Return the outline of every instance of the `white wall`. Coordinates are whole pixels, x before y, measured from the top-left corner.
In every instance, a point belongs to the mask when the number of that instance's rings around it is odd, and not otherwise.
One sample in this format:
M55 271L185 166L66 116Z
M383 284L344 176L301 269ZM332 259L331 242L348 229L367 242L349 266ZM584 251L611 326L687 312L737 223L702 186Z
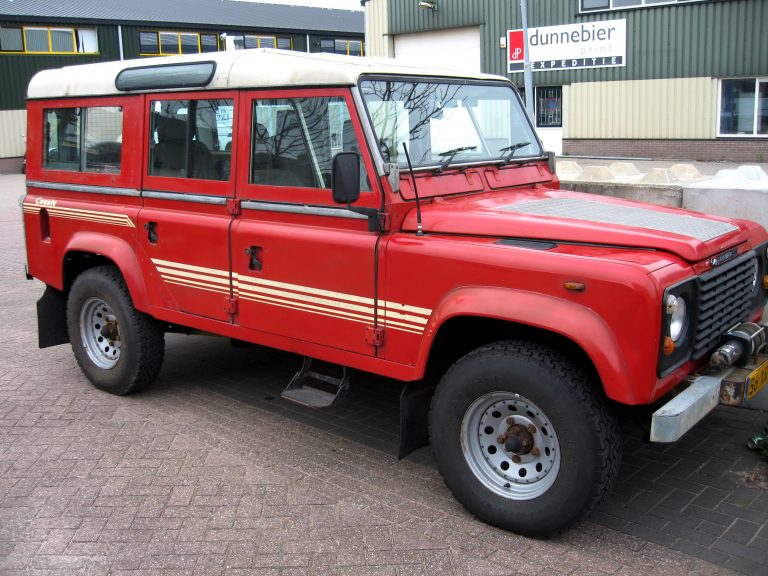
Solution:
M26 139L27 123L25 110L0 110L0 158L10 158L23 156L26 148Z
M469 28L453 29L419 33L397 35L394 39L394 54L396 59L422 66L453 69L477 73L481 72L481 39L479 26Z

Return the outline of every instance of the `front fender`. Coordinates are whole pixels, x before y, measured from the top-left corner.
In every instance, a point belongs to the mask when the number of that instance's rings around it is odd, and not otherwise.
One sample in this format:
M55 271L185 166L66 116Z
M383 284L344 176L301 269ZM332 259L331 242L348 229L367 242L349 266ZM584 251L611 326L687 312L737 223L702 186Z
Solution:
M608 397L626 403L635 403L637 399L629 378L630 371L625 357L612 330L599 315L589 308L581 304L547 295L499 287L464 287L453 290L445 296L433 313L419 351L418 368L420 373L424 373L433 341L443 324L455 317L481 317L506 321L525 325L558 334L574 342L588 355L596 369Z
M64 255L65 259L68 254L75 251L96 254L111 260L118 268L124 278L132 299L135 308L143 312L149 312L149 301L147 295L147 289L136 254L136 248L126 241L111 235L94 232L83 231L73 234L65 249Z

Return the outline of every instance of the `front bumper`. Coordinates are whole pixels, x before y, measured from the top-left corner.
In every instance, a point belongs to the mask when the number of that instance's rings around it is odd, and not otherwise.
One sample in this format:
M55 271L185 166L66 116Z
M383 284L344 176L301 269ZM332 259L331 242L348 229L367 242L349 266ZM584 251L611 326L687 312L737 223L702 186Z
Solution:
M744 368L731 366L713 373L694 377L687 388L655 412L652 417L650 439L653 442L667 443L676 441L715 408L720 403L735 406L740 405L752 397L763 387L763 383L758 383L754 380L757 369L763 368L759 376L767 369L768 355L762 353L751 359Z

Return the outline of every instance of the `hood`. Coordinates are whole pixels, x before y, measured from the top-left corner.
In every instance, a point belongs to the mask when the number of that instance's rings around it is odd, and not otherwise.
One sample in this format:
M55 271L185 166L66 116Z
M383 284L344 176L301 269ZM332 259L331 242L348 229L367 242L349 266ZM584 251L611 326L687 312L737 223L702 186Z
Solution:
M747 240L749 236L749 229L739 221L682 210L588 194L532 188L459 197L437 198L421 207L424 232L543 240L656 249L673 253L690 262L701 261ZM413 231L417 230L416 211L412 210L403 222L403 230Z

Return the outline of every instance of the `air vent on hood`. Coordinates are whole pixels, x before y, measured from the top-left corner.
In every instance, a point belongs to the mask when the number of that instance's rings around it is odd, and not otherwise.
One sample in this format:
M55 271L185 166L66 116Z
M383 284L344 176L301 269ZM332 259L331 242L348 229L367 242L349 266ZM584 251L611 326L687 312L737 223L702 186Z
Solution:
M521 202L501 207L502 209L530 215L582 220L604 224L611 224L635 227L687 236L705 242L739 229L730 223L686 214L679 214L632 206L627 206L573 198L549 198L547 199Z

